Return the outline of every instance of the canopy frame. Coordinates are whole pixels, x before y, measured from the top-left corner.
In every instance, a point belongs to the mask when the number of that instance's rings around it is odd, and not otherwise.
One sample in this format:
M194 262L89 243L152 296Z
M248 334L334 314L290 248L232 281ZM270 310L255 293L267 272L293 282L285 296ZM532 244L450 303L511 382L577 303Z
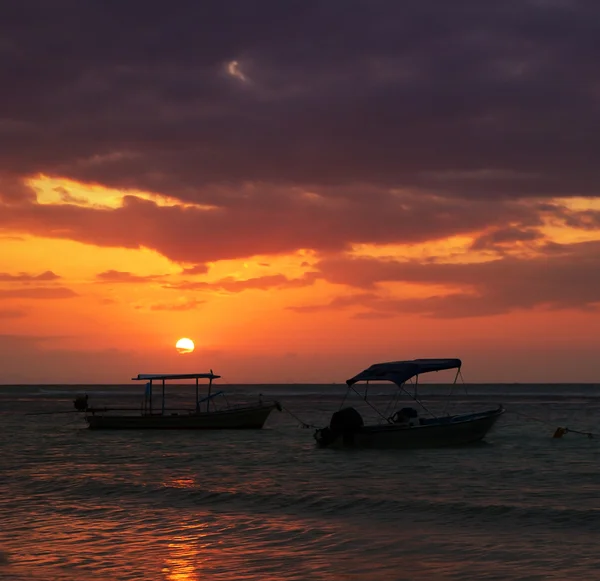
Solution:
M208 390L208 396L201 401L206 401L206 413L210 411L211 394L212 384L213 380L222 377L213 373L212 368L209 373L173 374L139 374L131 379L134 381L147 381L144 402L144 410L152 414L153 407L152 406L153 382L160 381L162 386L161 412L164 416L165 410L165 382L169 380L188 379L195 379L195 386L196 392L195 405L196 413L200 412L199 387L199 379L209 379Z
M418 379L421 374L453 369L458 369L453 383L455 384L461 372L462 362L459 358L446 358L444 359L420 359L379 363L373 365L346 381L348 390L341 405L345 402L348 392L351 390L364 400L380 417L389 423L393 422L368 401L367 394L370 381L389 381L395 384L398 388L412 399L433 417L438 418L420 400L417 395ZM409 392L403 385L408 381L415 377L414 394ZM364 396L355 388L355 384L361 381L367 381Z

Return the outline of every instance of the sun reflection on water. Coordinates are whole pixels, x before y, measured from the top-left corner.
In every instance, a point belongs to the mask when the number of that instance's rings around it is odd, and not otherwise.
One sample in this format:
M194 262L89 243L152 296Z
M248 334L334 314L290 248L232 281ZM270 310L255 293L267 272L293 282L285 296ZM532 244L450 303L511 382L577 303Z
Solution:
M187 478L183 477L181 478L174 478L163 481L162 486L170 488L188 489L192 489L197 486L196 482L194 478Z
M165 563L162 570L165 581L199 581L204 559L200 556L199 552L205 547L199 540L205 535L198 531L193 538L181 536L175 537L173 541L168 543L168 555L165 559Z

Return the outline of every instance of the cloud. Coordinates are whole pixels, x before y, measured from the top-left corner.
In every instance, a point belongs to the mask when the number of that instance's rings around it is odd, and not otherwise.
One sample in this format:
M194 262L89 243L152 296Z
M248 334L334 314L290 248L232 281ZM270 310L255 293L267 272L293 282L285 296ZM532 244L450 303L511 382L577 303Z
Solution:
M124 271L109 270L96 275L97 280L104 283L139 283L154 282L164 277L166 275L146 275L148 276L137 275L130 272Z
M297 306L293 310L302 311L363 307L366 311L356 316L363 317L395 316L404 313L418 313L439 318L458 318L497 315L520 309L546 308L595 310L600 303L600 241L558 246L552 254L528 258L503 257L489 262L458 264L404 262L395 260L382 260L374 258L348 258L326 259L315 265L328 282L370 291L332 300L328 304ZM425 285L422 298L398 298L385 292L381 286L386 283L413 283ZM426 285L445 285L454 290L443 293L433 291L427 292Z
M0 93L0 230L69 240L100 246L153 250L182 265L184 277L206 274L206 265L220 260L282 255L306 248L325 258L320 266L326 278L378 294L365 298L366 316L416 310L437 316L506 311L538 305L592 307L596 300L589 252L555 245L543 236L543 220L592 233L600 229L598 210L570 210L552 201L556 197L600 197L600 134L589 130L600 123L597 65L600 58L600 4L591 1L484 3L476 1L368 2L312 1L291 4L273 0L219 2L182 0L174 13L165 19L163 3L130 1L110 12L99 3L37 3L7 8L0 23L0 83L11 90ZM498 254L499 260L485 264L421 266L407 262L343 258L352 245L419 244L459 235L475 237L472 250ZM78 197L57 189L61 204L39 204L26 179L42 175L115 188L124 195L121 208L80 207ZM189 281L169 288L234 292L309 284L312 280L276 275L247 280ZM457 294L400 300L380 294L380 282L409 281L432 284L436 278L443 285L461 286ZM116 270L98 274L99 282L163 282L162 275L142 276ZM183 204L163 206L134 195L139 190L162 194ZM547 256L525 260L512 255L512 247L534 248Z
M70 204L74 204L85 205L87 202L86 198L75 196L69 192L66 188L60 186L55 188L54 187L54 191L58 193L62 202Z
M246 290L265 290L291 288L297 288L313 284L318 277L318 273L313 272L309 272L295 279L291 279L281 274L250 278L243 280L239 280L229 277L213 282L195 282L185 281L181 283L172 284L164 287L177 290L191 290L195 291L204 290L221 290L232 293L242 292Z
M248 186L237 191L239 199L230 202L225 195L221 203L228 204L212 210L176 206L164 207L134 196L126 196L123 207L111 210L86 208L70 205L34 205L6 208L0 214L0 226L41 236L66 238L93 245L132 248L150 248L177 262L198 264L227 259L244 258L255 255L282 254L304 249L333 252L347 249L351 243L367 244L416 243L479 231L488 227L502 228L508 223L518 224L522 228L540 225L540 212L548 208L534 203L523 204L510 201L490 202L474 201L466 205L461 201L407 193L400 195L392 191L358 186L344 190L324 190L323 194L308 196L301 190L281 190Z
M34 3L35 9L13 6L4 11L0 29L3 45L0 84L12 88L0 97L0 168L19 177L40 172L123 188L141 188L201 201L213 197L205 185L254 183L338 185L365 183L416 189L472 198L598 194L600 136L588 130L599 123L597 72L600 7L593 1L485 3L469 0L402 3L389 1L352 3L316 1L289 4L272 0L199 3L181 0L177 12L165 19L163 3L156 1L122 3L115 13L87 3ZM30 198L32 193L7 194L3 197Z
M189 275L206 274L209 270L209 266L206 264L198 264L191 267L184 268L181 273L185 275Z
M245 290L263 290L301 287L313 284L317 277L317 273L309 272L298 278L292 279L280 274L258 277L241 280L229 277L214 281L186 281L164 284L162 288L182 291L200 291L219 290L234 293L241 292ZM95 275L98 280L105 283L132 283L165 282L166 275L153 275L143 276L124 271L109 270ZM173 303L157 304L149 307L153 310L187 310L192 309L205 301L190 301L183 303ZM199 273L201 269L195 267L190 269L184 269L184 274Z
M311 313L321 311L343 309L358 306L364 306L372 304L380 300L380 297L375 293L358 293L358 294L342 295L334 298L325 304L320 304L296 306L291 306L287 309L302 313Z
M14 275L15 274L4 273L0 272L0 282L32 282L53 281L62 278L51 271L46 271L38 275L33 275L26 273L21 272L21 273Z
M0 309L0 319L18 318L23 317L27 314L25 311L17 309Z
M103 305L107 305L116 304L117 302L115 299L107 297L104 297L99 299L99 303Z
M600 230L600 211L596 210L572 211L565 209L563 213L564 221L565 225L574 228L585 230L596 231Z
M503 227L505 228L497 228L477 237L473 242L471 246L472 250L500 250L504 247L512 248L518 243L525 243L536 242L544 238L544 235L538 230L531 228Z
M183 302L173 303L164 303L154 304L150 306L150 310L157 311L177 311L175 312L194 310L200 305L204 304L207 301L199 300L187 300Z
M31 203L36 201L36 195L33 189L24 184L20 176L4 172L2 168L2 159L0 155L0 205L19 205L25 203ZM2 134L2 122L0 119L0 137Z
M38 299L42 300L47 299L62 299L80 296L72 290L64 287L26 287L28 288L6 289L0 289L0 299L11 299L15 298L28 299Z

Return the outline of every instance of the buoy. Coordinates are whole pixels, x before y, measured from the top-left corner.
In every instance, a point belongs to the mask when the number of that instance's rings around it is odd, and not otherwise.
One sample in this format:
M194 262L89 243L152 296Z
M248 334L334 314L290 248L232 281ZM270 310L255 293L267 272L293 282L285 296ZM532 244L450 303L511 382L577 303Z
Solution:
M567 430L565 428L559 427L558 427L554 433L553 438L560 438L565 434Z

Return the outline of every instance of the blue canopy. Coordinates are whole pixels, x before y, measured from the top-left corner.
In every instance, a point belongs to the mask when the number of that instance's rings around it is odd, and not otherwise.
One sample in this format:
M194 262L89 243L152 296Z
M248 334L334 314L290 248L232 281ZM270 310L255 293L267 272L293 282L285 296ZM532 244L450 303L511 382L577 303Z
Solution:
M462 363L460 359L417 359L409 361L398 361L374 364L354 377L346 381L349 387L360 381L377 380L385 380L390 381L398 385L402 384L413 377L423 373L452 369L460 369Z

